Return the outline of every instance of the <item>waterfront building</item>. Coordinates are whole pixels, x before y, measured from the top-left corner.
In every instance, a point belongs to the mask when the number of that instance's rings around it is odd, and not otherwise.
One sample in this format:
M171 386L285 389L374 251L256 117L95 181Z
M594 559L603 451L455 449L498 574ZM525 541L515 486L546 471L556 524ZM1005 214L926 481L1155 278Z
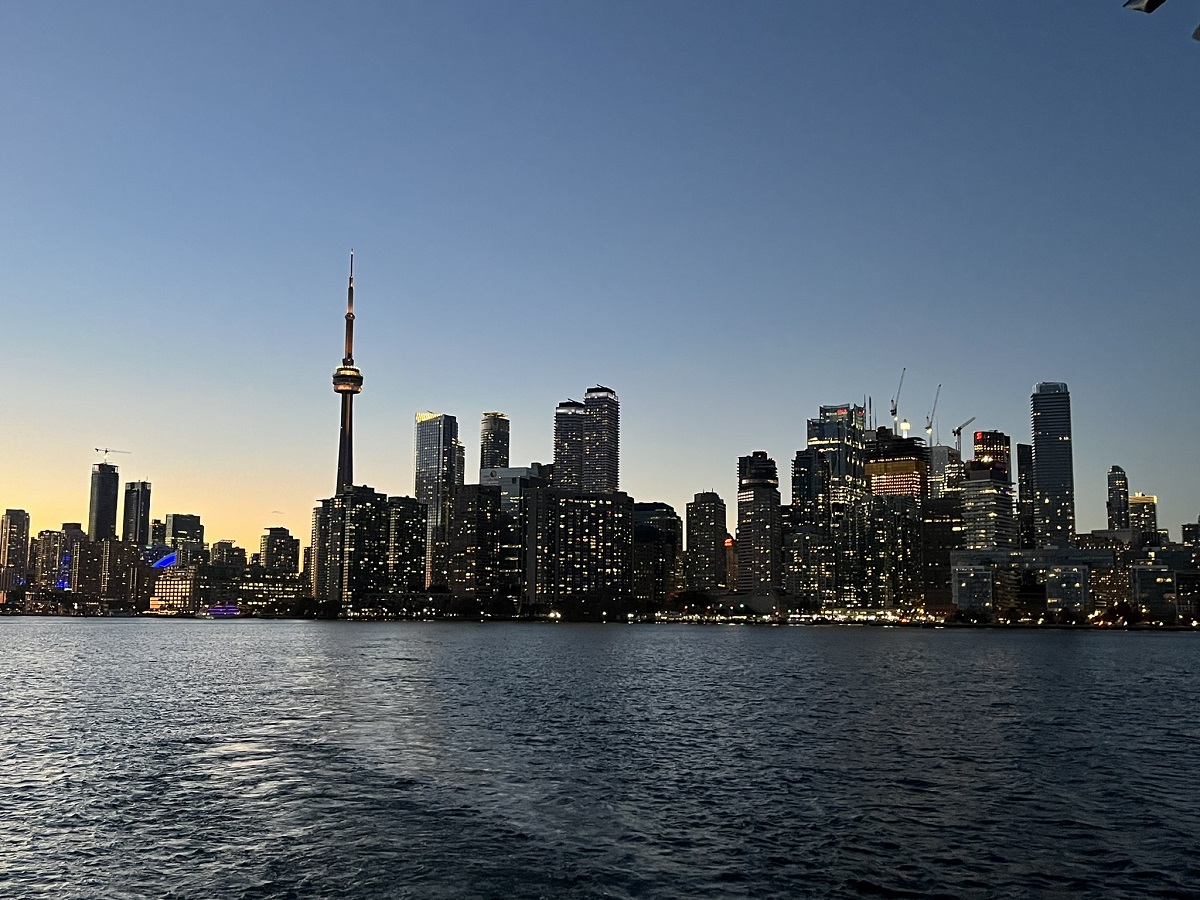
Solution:
M896 494L866 497L853 506L859 521L858 529L861 536L860 577L858 597L843 596L844 604L881 608L909 607L919 605L921 590L921 536L922 518L920 497L913 495Z
M936 498L932 497L922 504L921 563L922 574L920 591L926 611L947 611L953 607L952 590L951 554L964 548L963 490L958 489Z
M140 547L148 546L151 540L150 527L150 513L151 483L143 481L125 483L122 540Z
M527 553L533 550L525 546L527 499L533 490L550 485L549 466L535 463L528 467L512 467L480 470L480 484L494 486L499 490L500 504L499 518L500 542L500 564L498 593L519 609L526 594Z
M426 586L443 586L447 583L446 557L455 488L465 481L461 470L463 454L455 416L426 411L415 415L414 479L416 500L425 504L427 511L427 559Z
M1066 566L1049 566L1045 572L1044 579L1046 594L1046 609L1048 617L1076 619L1080 616L1092 612L1090 593L1090 574L1087 566Z
M30 518L28 512L22 509L6 509L0 520L0 591L9 591L17 589L26 583L29 572Z
M313 595L326 616L351 615L376 606L389 594L388 563L388 498L367 486L351 486L338 492L334 497L321 501L313 516Z
M210 553L210 565L229 568L241 572L247 565L247 555L245 549L234 544L233 540L223 540L212 543Z
M955 565L952 571L952 602L955 609L961 612L980 614L990 614L995 606L993 567L987 566Z
M686 537L685 582L688 591L714 592L728 590L725 541L727 536L727 512L725 502L714 492L695 493L693 501L686 505Z
M1066 547L1071 545L1075 532L1075 515L1070 394L1065 383L1043 382L1035 385L1031 398L1031 414L1034 511L1038 547Z
M525 608L531 611L556 611L569 618L599 621L623 617L632 610L632 554L634 523L633 499L624 493L600 494L562 491L556 488L536 488L528 495L526 520L529 569L526 576Z
M426 544L428 537L426 505L414 498L403 496L391 496L387 502L386 563L387 579L391 592L399 594L410 594L422 591L426 583Z
M1129 483L1124 468L1113 464L1108 471L1107 480L1107 507L1108 530L1113 531L1121 531L1130 529Z
M43 530L38 533L32 547L33 586L35 590L48 592L58 588L61 557L64 552L64 531Z
M501 412L485 412L482 418L480 444L480 470L509 468L510 424L508 416Z
M449 559L447 585L455 597L477 602L487 612L509 614L513 611L511 606L505 609L495 602L498 593L501 558L500 491L496 485L471 484L458 487L454 493L448 540Z
M1014 514L1014 500L1012 488L1006 470L972 460L967 465L962 491L963 548L975 550L1002 548L1016 548L1018 543L1017 524Z
M117 510L119 483L117 466L102 462L92 465L89 513L87 534L92 541L117 538Z
M295 574L299 571L300 540L292 536L286 527L270 527L260 539L259 562L266 572L277 574Z
M634 572L633 591L642 612L650 612L662 609L679 594L682 585L683 523L673 507L663 502L643 502L634 504L633 560Z
M798 608L813 611L838 605L837 578L837 561L832 541L827 535L811 531L793 531L784 537L784 589Z
M764 451L755 451L749 456L740 457L738 471L738 513L737 536L738 558L738 590L747 593L760 593L782 587L782 528L778 474L775 461Z

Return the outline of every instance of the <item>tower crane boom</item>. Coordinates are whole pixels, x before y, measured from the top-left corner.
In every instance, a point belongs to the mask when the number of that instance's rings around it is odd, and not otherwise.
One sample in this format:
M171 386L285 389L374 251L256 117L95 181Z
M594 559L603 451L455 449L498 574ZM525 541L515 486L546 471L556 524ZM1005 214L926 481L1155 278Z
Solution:
M971 418L952 430L952 432L956 440L956 449L961 459L961 436L964 429L977 419L974 415Z

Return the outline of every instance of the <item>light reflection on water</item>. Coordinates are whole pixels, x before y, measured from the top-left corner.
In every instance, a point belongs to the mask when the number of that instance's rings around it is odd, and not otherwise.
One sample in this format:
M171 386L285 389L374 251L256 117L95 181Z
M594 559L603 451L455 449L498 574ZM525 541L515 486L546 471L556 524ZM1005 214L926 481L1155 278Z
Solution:
M4 760L0 800L0 896L8 897L843 896L1007 896L1011 895L1192 896L1200 875L1191 852L1200 823L1193 772L1196 752L1197 640L1194 635L843 628L654 627L30 619L0 619L0 759Z

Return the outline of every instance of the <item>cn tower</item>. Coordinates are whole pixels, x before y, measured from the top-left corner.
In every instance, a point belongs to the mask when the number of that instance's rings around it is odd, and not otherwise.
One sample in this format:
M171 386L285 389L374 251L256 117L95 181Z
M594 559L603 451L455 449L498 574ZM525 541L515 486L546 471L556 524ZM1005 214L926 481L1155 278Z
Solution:
M363 377L360 370L354 365L353 352L354 300L353 249L350 255L350 270L345 318L345 354L341 364L332 375L334 392L341 396L341 417L336 494L341 494L351 490L353 485L352 410L353 397L362 391Z

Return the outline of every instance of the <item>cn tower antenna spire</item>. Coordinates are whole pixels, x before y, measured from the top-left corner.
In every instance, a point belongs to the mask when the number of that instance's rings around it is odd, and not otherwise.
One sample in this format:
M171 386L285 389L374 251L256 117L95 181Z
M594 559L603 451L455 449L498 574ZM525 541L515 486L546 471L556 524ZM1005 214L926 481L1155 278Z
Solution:
M350 269L348 286L347 309L345 316L346 326L345 353L343 364L347 366L353 366L353 325L355 317L354 312L354 279L353 274L354 252L351 248L350 255Z

